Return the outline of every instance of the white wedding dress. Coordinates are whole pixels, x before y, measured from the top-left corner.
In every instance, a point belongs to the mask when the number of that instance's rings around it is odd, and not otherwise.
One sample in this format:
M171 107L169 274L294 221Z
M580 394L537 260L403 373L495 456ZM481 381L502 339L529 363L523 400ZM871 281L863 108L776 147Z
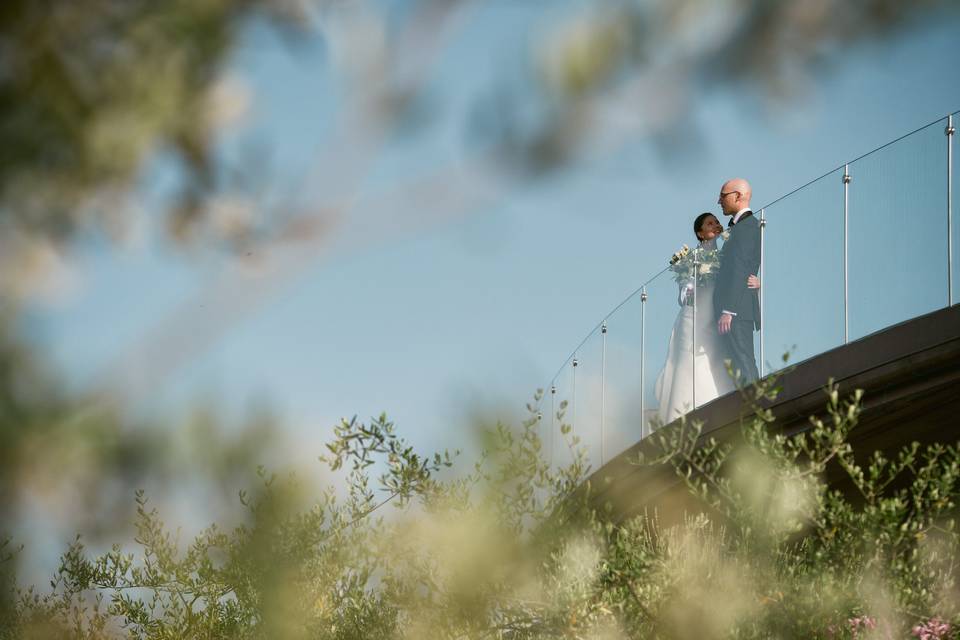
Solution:
M665 425L691 410L733 390L734 386L726 371L724 350L720 342L713 306L714 282L701 283L696 292L696 353L694 357L694 307L684 303L684 289L692 287L692 282L680 284L679 302L681 306L670 337L666 361L656 381L655 392L658 403L657 417ZM715 239L702 244L703 248L715 249Z

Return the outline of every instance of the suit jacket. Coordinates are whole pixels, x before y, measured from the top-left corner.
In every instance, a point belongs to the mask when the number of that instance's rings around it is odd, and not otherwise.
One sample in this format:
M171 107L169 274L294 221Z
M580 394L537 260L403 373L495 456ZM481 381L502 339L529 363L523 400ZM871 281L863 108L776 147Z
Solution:
M757 330L760 326L760 314L758 290L747 288L747 279L750 274L759 274L760 260L760 228L758 220L748 211L741 218L739 222L730 229L730 236L723 246L720 256L720 268L717 275L714 293L714 310L718 320L723 311L735 312L737 319L751 322Z

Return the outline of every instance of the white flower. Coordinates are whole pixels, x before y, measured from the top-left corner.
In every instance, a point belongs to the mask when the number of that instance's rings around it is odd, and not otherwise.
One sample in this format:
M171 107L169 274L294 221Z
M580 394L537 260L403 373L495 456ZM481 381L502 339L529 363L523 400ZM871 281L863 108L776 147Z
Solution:
M670 261L671 265L675 264L681 260L686 257L690 250L688 246L684 244L679 251L673 254Z

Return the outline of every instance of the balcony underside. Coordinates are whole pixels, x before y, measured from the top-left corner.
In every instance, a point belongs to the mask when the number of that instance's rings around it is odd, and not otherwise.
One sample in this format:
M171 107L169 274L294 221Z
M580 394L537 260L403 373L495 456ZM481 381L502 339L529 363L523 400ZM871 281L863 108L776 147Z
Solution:
M826 400L823 389L829 377L835 379L842 395L859 388L865 390L860 421L850 440L859 459L877 450L894 451L911 442L930 443L935 442L954 443L960 440L960 304L910 320L803 361L781 379L782 392L771 408L777 418L776 427L790 434L809 428L808 416L823 413ZM595 506L609 505L616 520L655 510L663 524L675 523L684 511L697 507L674 472L665 466L648 467L635 464L639 452L654 456L658 452L649 438L626 450L592 475L590 481ZM703 421L703 438L713 437L721 441L738 438L745 405L737 392L717 399L688 414L687 419ZM829 478L832 483L842 483L843 475L834 469Z

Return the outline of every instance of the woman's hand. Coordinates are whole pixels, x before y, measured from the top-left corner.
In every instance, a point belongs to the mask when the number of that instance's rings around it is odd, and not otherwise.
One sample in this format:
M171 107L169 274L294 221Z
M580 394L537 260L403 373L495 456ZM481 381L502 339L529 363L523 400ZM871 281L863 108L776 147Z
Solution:
M760 288L760 282L759 278L755 275L750 274L747 279L747 287L751 289L756 289Z

